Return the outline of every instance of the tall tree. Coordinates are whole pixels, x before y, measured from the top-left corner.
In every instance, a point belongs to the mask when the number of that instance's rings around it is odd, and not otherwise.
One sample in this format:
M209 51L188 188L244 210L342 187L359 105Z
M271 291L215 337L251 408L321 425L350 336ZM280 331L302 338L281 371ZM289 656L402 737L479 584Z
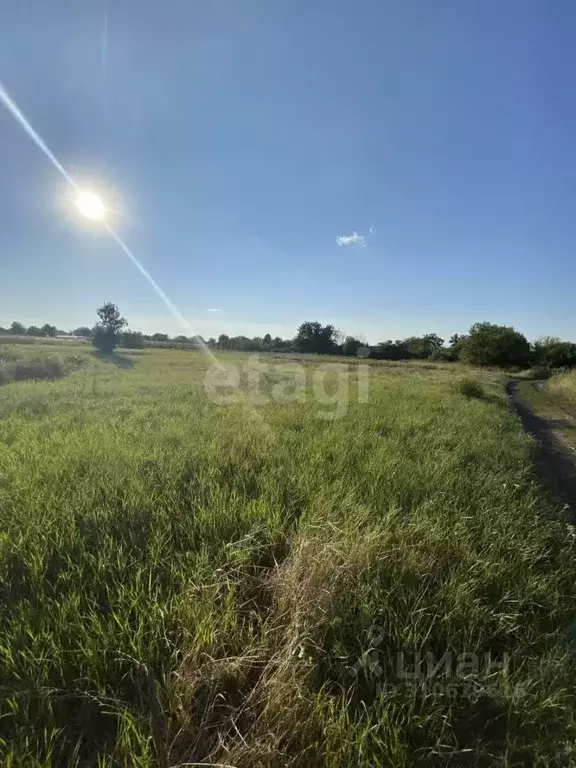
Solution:
M351 336L347 336L344 341L342 345L342 353L346 356L355 356L358 354L358 350L363 346L362 342L358 339Z
M42 326L41 330L43 335L47 337L56 337L57 333L57 329L56 326L47 323Z
M19 335L23 335L26 333L26 329L24 325L19 322L15 321L11 323L9 331L12 334Z
M335 329L333 325L322 326L318 321L306 321L300 325L294 341L297 351L304 353L328 354L336 352L335 333Z
M101 352L112 352L120 341L120 336L122 329L127 325L127 321L121 316L118 307L109 301L97 310L99 321L95 327L92 342Z
M219 349L229 349L230 339L228 335L224 334L220 334L218 338L217 345Z
M474 365L487 366L527 366L530 362L531 354L530 345L525 336L517 331L513 327L496 325L488 322L481 322L473 325L460 347L460 357L463 361Z

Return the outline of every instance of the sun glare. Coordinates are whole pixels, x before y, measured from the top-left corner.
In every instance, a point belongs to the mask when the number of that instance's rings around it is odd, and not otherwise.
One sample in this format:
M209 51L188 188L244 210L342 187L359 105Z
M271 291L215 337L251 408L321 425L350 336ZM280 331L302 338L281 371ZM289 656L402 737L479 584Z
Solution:
M97 221L102 221L106 213L106 209L103 202L99 196L91 192L85 191L78 192L75 202L76 206L79 211L84 217Z

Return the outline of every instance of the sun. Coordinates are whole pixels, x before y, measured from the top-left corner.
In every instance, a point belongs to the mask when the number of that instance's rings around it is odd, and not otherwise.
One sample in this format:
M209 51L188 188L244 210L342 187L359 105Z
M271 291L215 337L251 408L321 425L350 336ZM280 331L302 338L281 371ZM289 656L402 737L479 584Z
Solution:
M76 207L84 217L97 221L102 221L106 214L106 209L102 200L97 194L86 191L80 191L75 200Z

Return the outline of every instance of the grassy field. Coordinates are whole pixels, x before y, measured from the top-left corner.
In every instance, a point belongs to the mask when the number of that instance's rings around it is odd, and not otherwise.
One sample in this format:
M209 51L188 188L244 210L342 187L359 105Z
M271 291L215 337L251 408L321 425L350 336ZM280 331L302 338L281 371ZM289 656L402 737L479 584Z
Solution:
M572 409L576 414L576 371L572 371L552 377L547 383L547 387L552 394L563 400L565 405Z
M522 381L519 385L519 391L522 398L539 417L547 420L556 433L560 435L572 449L576 451L576 372L569 372L555 375L544 381Z
M0 763L4 766L127 766L139 768L215 764L248 768L259 766L570 766L576 762L575 690L576 544L564 517L545 498L534 476L531 442L507 407L503 380L495 373L475 374L480 390L457 383L466 372L456 366L377 365L335 372L324 399L316 384L318 360L290 361L305 368L306 386L303 402L289 402L287 381L293 374L275 361L261 377L260 405L218 405L205 392L211 361L198 352L161 350L125 352L105 361L67 343L50 354L78 356L67 376L54 381L16 381L0 386ZM245 365L241 355L221 355L221 364ZM255 401L254 379L242 378L242 389ZM21 355L37 356L34 344Z

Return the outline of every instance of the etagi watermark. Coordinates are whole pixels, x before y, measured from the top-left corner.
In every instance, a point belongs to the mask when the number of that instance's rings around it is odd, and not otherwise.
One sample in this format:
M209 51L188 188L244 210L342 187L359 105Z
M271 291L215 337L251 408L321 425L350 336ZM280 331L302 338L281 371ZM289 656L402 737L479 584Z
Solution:
M416 651L400 651L384 654L378 647L385 634L375 629L371 634L371 647L347 671L350 678L361 680L370 685L377 694L391 692L400 688L413 694L420 693L442 695L450 698L498 697L508 683L510 667L510 654L504 653L497 658L488 652L484 653L446 651L441 655L432 652Z
M330 362L317 365L262 360L259 354L253 354L241 364L227 363L216 363L207 370L204 381L205 392L212 403L219 405L245 404L256 407L272 403L287 404L314 402L318 407L315 414L317 418L327 421L337 420L344 417L352 400L361 403L368 403L370 367L366 364L357 362L351 364Z

